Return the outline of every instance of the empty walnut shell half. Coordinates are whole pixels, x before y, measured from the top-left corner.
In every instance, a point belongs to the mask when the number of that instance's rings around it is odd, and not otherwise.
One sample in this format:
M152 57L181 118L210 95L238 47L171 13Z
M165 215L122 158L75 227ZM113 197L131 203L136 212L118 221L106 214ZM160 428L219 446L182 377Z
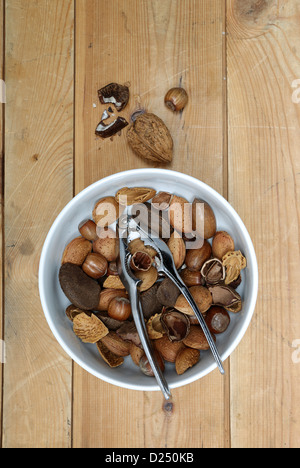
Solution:
M190 322L187 316L183 313L179 312L172 308L173 309L165 309L162 314L160 319L163 327L167 334L168 338L172 341L177 341L179 342L184 340L188 336L190 329Z
M131 269L136 272L141 271L145 272L149 271L152 265L152 259L148 254L144 252L138 251L132 256L130 264Z

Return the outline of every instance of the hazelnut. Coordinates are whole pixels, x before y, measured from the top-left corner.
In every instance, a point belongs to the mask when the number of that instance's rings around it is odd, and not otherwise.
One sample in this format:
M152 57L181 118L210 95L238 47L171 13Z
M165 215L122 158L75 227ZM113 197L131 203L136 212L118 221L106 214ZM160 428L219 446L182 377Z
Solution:
M213 256L221 260L225 255L227 253L235 250L235 246L234 242L232 238L227 232L223 231L218 231L220 232L217 232L213 239L212 244L212 250Z
M212 303L212 295L209 290L205 287L201 286L193 286L189 288L189 290L193 297L201 313L203 314L211 307ZM185 298L182 293L178 298L175 305L175 309L185 314L190 315L194 315L192 308L189 304Z
M208 203L204 201L199 199L195 199L192 206L193 216L193 230L197 232L197 224L201 230L203 227L203 238L208 239L212 238L216 233L216 218L214 213L211 207ZM197 207L200 203L201 207L201 210L198 210ZM204 209L202 211L202 205L204 205Z
M188 95L184 88L175 87L171 89L167 92L167 93L164 100L167 107L174 112L182 111L187 104L188 102Z
M149 362L149 361L146 355L143 355L141 359L140 360L139 365L142 372L146 375L154 378L154 374ZM154 350L154 355L161 370L164 372L165 368L164 362L161 355L160 354L157 350Z
M230 317L227 311L222 307L216 306L212 306L209 310L206 315L205 320L208 327L210 331L211 332L215 334L220 334L226 331L230 323Z
M122 297L116 297L110 301L108 308L108 315L112 318L116 320L122 321L126 321L130 316L132 311L131 310L131 305L129 299Z
M84 220L78 227L79 231L82 236L83 237L88 240L91 241L93 241L97 239L97 227L93 220Z
M200 271L205 262L211 257L212 250L211 246L207 240L204 240L203 246L201 248L197 249L191 249L187 250L186 259L185 258L185 263L188 269L192 271Z
M192 271L187 268L185 268L180 274L181 277L187 287L197 286L198 285L202 285L202 276L200 272L201 271Z
M107 311L110 303L115 297L122 297L126 298L127 297L127 293L125 290L121 289L103 289L100 294L99 304L98 305L95 310L100 311Z
M98 253L90 253L87 257L85 261L82 266L83 271L89 276L92 278L96 279L100 279L102 277L107 273L108 263L104 256Z

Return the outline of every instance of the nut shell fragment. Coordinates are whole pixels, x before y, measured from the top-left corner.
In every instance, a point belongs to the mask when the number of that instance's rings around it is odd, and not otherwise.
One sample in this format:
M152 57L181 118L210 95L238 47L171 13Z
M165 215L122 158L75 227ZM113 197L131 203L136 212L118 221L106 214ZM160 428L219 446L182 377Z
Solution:
M115 197L116 201L121 205L130 206L135 204L144 203L153 198L156 194L156 190L150 188L136 187L132 188L124 187L118 191Z
M223 257L222 261L223 265L226 269L226 273L225 284L228 285L232 283L238 279L240 275L241 270L245 268L246 268L247 264L246 258L244 257L240 251L231 251L226 254Z
M223 307L227 310L235 313L239 312L242 308L242 301L241 297L232 287L218 284L219 285L214 285L207 287L212 295L213 304Z
M124 358L119 356L117 356L108 349L103 342L99 341L98 343L97 341L97 348L99 352L99 353L105 362L112 368L118 367L124 363Z
M94 314L89 315L85 313L76 315L73 320L73 330L76 335L85 343L96 343L104 337L109 333L108 329L100 319Z
M183 348L179 353L176 358L175 364L175 368L178 375L180 375L184 374L187 370L195 365L199 362L200 356L200 351L196 349L188 348Z

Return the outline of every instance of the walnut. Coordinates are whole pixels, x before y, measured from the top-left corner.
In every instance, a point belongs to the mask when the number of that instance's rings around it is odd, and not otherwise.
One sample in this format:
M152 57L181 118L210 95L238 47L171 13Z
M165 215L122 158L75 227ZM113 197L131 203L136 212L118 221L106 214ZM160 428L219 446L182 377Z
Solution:
M129 128L127 132L127 139L130 146L137 155L147 160L163 163L168 163L172 161L173 157L173 141L168 129L162 120L154 114L150 113L144 113L138 117Z

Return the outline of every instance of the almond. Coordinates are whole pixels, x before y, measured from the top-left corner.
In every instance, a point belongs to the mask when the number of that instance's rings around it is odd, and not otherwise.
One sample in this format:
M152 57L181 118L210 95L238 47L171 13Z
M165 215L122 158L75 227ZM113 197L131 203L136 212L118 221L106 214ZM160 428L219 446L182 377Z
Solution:
M201 313L203 314L211 307L212 303L212 296L210 292L206 287L202 286L193 286L189 288L189 290L193 297ZM182 293L178 298L175 305L175 309L188 315L195 315L191 307L185 298Z
M114 197L110 196L109 197L105 197L101 199L95 204L93 212L93 218L97 226L101 228L110 226L112 224L120 217L124 210L124 207L120 206L117 202Z
M185 198L174 195L170 204L169 211L169 220L172 227L177 231L181 233L193 233L192 220L192 206Z
M98 233L98 237L93 243L93 251L100 254L104 256L108 262L113 262L117 259L119 252L119 243L115 232L111 228L106 230L100 230Z
M73 329L75 334L85 343L96 343L110 332L108 329L98 317L94 314L89 315L85 313L82 313L75 316L73 320Z
M158 339L154 341L155 348L159 351L165 361L174 363L179 352L181 350L185 347L184 346L183 342L171 342L168 337L165 334L163 337Z
M192 325L190 328L190 332L188 336L183 340L183 343L188 347L199 350L206 350L210 349L210 347L206 338L200 326L196 325ZM215 336L212 334L213 339L216 340Z
M110 331L106 336L101 339L102 343L113 353L117 356L122 357L128 356L130 353L130 343L126 342L119 336L117 334L115 331Z
M192 367L196 364L197 364L200 358L200 351L196 349L188 348L183 348L178 354L176 358L175 364L175 368L178 375L181 375L185 373L187 369L191 368Z
M66 247L63 254L62 260L62 264L71 263L80 266L83 264L87 256L92 250L92 246L91 242L82 237L77 237L70 242Z
M167 244L172 254L176 269L177 269L181 268L185 261L186 253L186 249L184 240L179 236L177 232L175 232L171 235L170 239Z
M120 205L129 206L140 203L144 203L151 199L156 195L156 191L152 189L139 187L133 188L124 187L116 193L115 199Z

